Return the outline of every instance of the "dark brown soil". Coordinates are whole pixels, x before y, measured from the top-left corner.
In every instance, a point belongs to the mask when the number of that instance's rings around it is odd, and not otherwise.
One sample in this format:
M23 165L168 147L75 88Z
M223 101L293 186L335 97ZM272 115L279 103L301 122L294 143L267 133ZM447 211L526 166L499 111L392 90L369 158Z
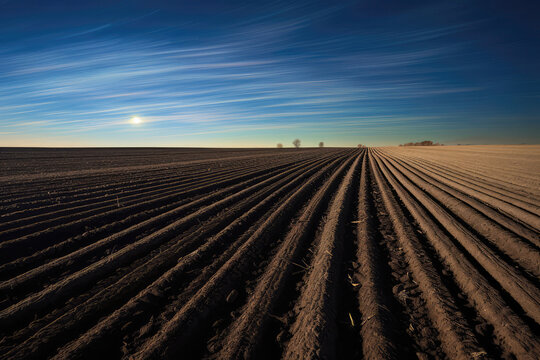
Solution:
M0 352L5 359L77 358L308 359L540 359L540 200L526 184L537 184L539 175L516 170L517 159L510 163L515 174L508 177L493 159L478 159L480 166L469 173L458 166L459 153L445 149L451 161L417 149L161 149L26 149L0 148Z

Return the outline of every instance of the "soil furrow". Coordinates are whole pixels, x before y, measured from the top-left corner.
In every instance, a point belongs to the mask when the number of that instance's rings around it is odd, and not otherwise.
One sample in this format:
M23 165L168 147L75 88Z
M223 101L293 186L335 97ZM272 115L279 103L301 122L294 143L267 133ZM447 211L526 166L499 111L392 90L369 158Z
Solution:
M90 282L112 270L119 265L163 242L171 235L204 216L210 216L218 209L223 208L236 200L249 195L258 189L286 174L282 173L266 179L251 180L249 183L258 182L225 198L203 208L168 225L146 237L134 243L127 246L78 272L73 274L38 293L34 294L18 303L0 312L0 319L7 324L11 323L31 311L36 311L53 303L62 297L66 296L72 289L83 286L86 282ZM27 279L22 277L18 282L10 281L1 283L2 287L10 288ZM74 256L69 256L64 261L70 261ZM51 263L47 269L53 267ZM55 263L54 266L62 266Z
M69 237L69 235L76 234L86 224L99 224L99 220L108 223L116 216L119 219L134 211L143 211L146 209L166 204L176 200L182 203L184 198L202 194L205 194L205 196L196 200L196 205L208 203L215 200L218 196L232 193L242 187L255 183L261 179L268 178L280 173L283 169L278 170L272 169L270 171L262 169L254 172L248 171L242 175L208 185L189 189L183 192L161 198L154 199L141 203L97 215L84 219L50 228L45 231L45 234L41 233L26 236L13 240L0 243L1 259L5 261L17 256L21 256L35 250L49 246L57 242L58 237ZM191 206L186 204L178 207L156 217L152 220L162 221L165 218L173 218L185 211L185 206Z
M453 273L460 287L474 303L476 308L481 315L493 325L494 331L509 352L521 359L533 359L535 354L540 352L540 343L533 334L533 332L517 314L513 312L503 298L491 284L474 266L462 252L454 245L452 241L431 218L422 207L413 200L413 196L409 194L395 178L379 163L379 167L411 214L418 223L433 246Z
M343 230L343 221L349 204L351 184L356 178L360 157L357 157L343 180L338 192L331 205L329 215L322 233L321 240L315 253L307 283L298 302L296 310L298 315L295 322L291 328L291 338L284 352L284 358L297 358L334 357L336 352L336 295L339 278L339 267L343 249L340 240Z
M540 277L540 252L522 241L510 232L506 231L475 210L454 197L450 194L438 188L434 185L417 176L403 167L395 161L391 161L393 167L428 194L444 206L447 210L451 212L463 222L467 224L479 234L504 252L515 261L537 277Z
M395 319L388 304L388 291L384 291L386 278L382 266L382 255L376 240L375 208L373 201L373 191L371 187L371 177L369 171L368 156L366 155L362 164L362 168L359 191L357 237L358 241L357 260L360 267L351 279L351 285L358 288L357 293L361 316L361 327L363 355L365 359L399 359L398 353L395 343Z
M181 310L151 339L144 345L136 357L146 358L163 354L169 354L184 345L202 321L234 288L234 282L237 278L241 278L243 273L249 266L253 258L257 258L261 248L271 237L272 233L280 228L287 219L287 214L294 211L316 184L316 177L307 182L282 204L265 222L239 249L234 255L203 287L196 295L191 298ZM185 329L185 324L190 324L190 330L179 333L181 329Z
M27 269L39 259L48 259L44 256L52 252L57 258L65 254L64 259L70 259L63 262L73 260L69 251L76 250L80 253L84 253L87 257L96 252L99 248L104 249L108 248L110 241L102 240L97 236L110 235L103 231L95 230L88 233L86 237L78 237L75 241L68 239L61 243L40 252L34 253L31 257L18 259L17 261L0 266L0 276L4 278L6 273L13 277L21 273L21 269ZM169 205L162 211L158 211L155 217L148 216L149 210L144 211L142 222L134 222L137 218L133 216L130 221L132 225L120 230L117 226L112 228L123 235L119 238L114 238L114 243L117 248L123 239L130 240L131 234L143 231L147 231L153 227L157 229L169 220L180 215L184 215L197 208L193 206L201 206L216 200L219 196L223 196L238 190L240 188L257 180L257 177L243 183L234 185L217 192L195 200L186 204L185 200L179 203L180 207L173 207L174 203ZM35 273L42 271L38 269L46 269L52 266L58 268L61 264L61 258L31 271ZM287 170L282 170L282 175L294 170L297 166ZM107 231L111 226L104 225L103 230ZM271 173L259 178L271 176ZM16 278L27 277L24 274ZM79 246L83 249L77 250ZM78 263L80 267L84 264ZM16 281L14 277L11 281ZM85 247L85 244L91 244ZM90 243L93 239L94 243Z
M401 184L413 194L418 200L444 227L483 267L514 298L531 318L538 323L540 323L540 290L533 284L521 275L518 270L504 262L491 249L478 239L467 229L442 208L443 207L398 172L382 158L377 158L383 162Z
M100 219L113 219L123 215L141 207L141 204L150 205L165 204L176 199L181 199L186 196L194 194L196 188L199 192L211 190L219 188L219 184L227 185L235 182L240 178L248 179L251 177L257 176L257 172L250 169L242 171L239 175L234 173L222 178L211 179L205 182L204 181L199 184L193 189L188 187L181 191L174 190L166 192L157 197L150 196L131 205L124 203L121 207L116 203L90 210L50 219L20 227L0 232L0 236L5 240L28 235L46 229L49 234L52 230L63 229L66 233L65 229L69 224L74 231L83 226L87 225L89 221L93 222ZM264 168L259 170L259 174L268 173L275 173L287 169L287 167L269 168ZM19 243L20 241L6 241L0 244L0 248L11 243ZM58 232L52 234L57 236ZM298 166L294 164L291 166Z
M220 164L217 171L199 170L196 168L194 172L190 172L184 171L180 174L171 177L168 181L158 180L154 177L147 180L147 183L136 185L127 186L124 184L114 189L108 189L108 191L100 193L84 193L86 199L71 201L67 201L56 193L53 195L63 203L40 208L34 205L31 210L21 211L0 217L3 222L0 226L1 231L9 227L21 226L19 224L34 223L39 219L46 218L50 219L67 212L72 213L76 209L80 211L96 207L100 204L118 205L125 206L137 201L139 202L151 195L165 195L169 192L177 191L186 188L195 186L204 182L205 180L213 182L229 177L234 174L242 172L246 164L226 167L222 170L223 164ZM293 163L289 162L280 166L283 168L293 165ZM258 167L262 168L268 166L260 163ZM333 155L321 156L320 159ZM309 161L314 159L305 159L304 161ZM156 183L164 183L157 186ZM250 167L252 171L256 168ZM128 190L131 186L133 190ZM104 197L104 201L99 201ZM297 160L294 164L298 165ZM17 221L11 221L13 218Z
M115 284L108 287L86 302L73 309L61 318L36 334L31 342L24 342L22 348L14 351L15 358L31 354L42 353L44 345L50 347L54 339L65 340L64 335L69 329L80 325L85 321L91 321L96 313L103 313L108 307L113 306L121 299L133 294L139 284L144 284L151 277L164 272L154 283L136 296L134 300L125 305L111 317L107 319L105 328L98 323L97 328L102 331L100 333L95 330L84 336L94 345L99 339L103 339L104 333L112 323L119 322L119 317L125 320L127 316L136 312L137 308L145 308L149 299L159 300L166 296L163 288L170 288L175 281L172 275L175 272L171 270L163 272L166 268L171 266L181 254L186 254L193 245L189 248L185 245L207 236L218 226L224 226L227 222L234 221L227 227L228 231L222 232L206 244L224 242L224 237L229 238L234 234L233 229L239 228L243 221L247 221L267 207L279 196L315 171L318 167L307 167L300 170L305 173L295 179L299 174L295 173L273 184L258 195L254 195L246 200L243 205L229 209L226 217L216 219L216 225L206 226L192 235L183 238L168 249L131 272ZM270 195L246 213L246 209L257 203L258 198ZM203 254L209 250L199 249L196 253ZM62 357L67 357L70 352L64 352ZM136 276L137 281L132 280L131 276ZM178 272L179 262L174 269ZM108 338L106 344L112 344ZM87 344L81 348L88 348ZM183 265L187 263L182 259Z
M304 242L309 228L313 227L320 214L322 205L336 186L341 174L345 171L344 163L313 196L301 215L290 230L265 272L259 280L254 292L249 298L247 304L242 310L241 316L234 322L226 338L223 342L224 346L217 357L235 359L252 357L256 346L263 335L264 325L268 318L268 314L272 313L275 304L282 293L289 276L296 267L298 253Z
M444 179L452 181L453 187L469 195L479 199L500 209L532 226L538 231L540 228L540 217L537 215L540 211L539 207L499 193L496 190L488 189L470 180L461 180L455 177L442 173L439 171L437 176Z
M539 201L528 198L531 193L534 189L529 184L525 185L523 183L524 177L528 179L534 179L530 172L523 172L524 167L511 169L507 166L502 170L497 163L490 166L484 166L475 159L472 164L464 162L462 158L457 161L427 156L424 156L428 154L416 154L416 156L405 156L405 154L399 154L404 158L410 161L420 162L424 165L433 167L438 172L447 173L451 177L455 177L490 186L495 186L495 190L506 192L511 196L517 195L522 197L525 202L533 201L538 207ZM516 177L515 175L519 170L521 173ZM519 179L521 183L516 182L515 179Z
M445 179L438 179L436 174L421 169L403 161L398 158L392 157L392 159L399 162L402 166L429 183L433 184L470 206L489 218L497 224L513 232L532 244L538 249L540 245L540 235L536 232L524 226L514 219L506 216L498 211L479 201L451 187L452 181L441 182Z
M426 302L430 317L437 328L441 342L446 354L453 359L462 359L481 358L481 354L488 355L479 345L471 331L467 327L467 322L457 314L458 308L449 291L443 284L443 282L423 248L420 241L391 194L388 187L383 181L379 169L373 168L385 207L389 213L398 239L405 252L412 271L412 276L420 288L422 297ZM403 296L407 302L408 294L403 287L396 289L397 296ZM414 298L409 300L414 301Z

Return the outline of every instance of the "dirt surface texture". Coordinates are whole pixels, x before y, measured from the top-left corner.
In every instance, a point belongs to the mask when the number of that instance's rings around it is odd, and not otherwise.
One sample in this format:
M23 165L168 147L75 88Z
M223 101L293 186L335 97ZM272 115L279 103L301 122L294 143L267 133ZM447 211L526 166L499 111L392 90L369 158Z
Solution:
M373 147L369 148L231 149L118 148L102 149L54 149L0 148L0 359L438 359L540 359L540 146Z

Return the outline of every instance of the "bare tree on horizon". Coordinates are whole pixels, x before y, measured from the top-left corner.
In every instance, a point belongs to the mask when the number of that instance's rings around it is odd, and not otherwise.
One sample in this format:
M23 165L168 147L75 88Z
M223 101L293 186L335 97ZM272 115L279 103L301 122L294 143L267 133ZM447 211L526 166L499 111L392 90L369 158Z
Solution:
M320 141L322 142L319 142L319 148L323 148L324 146L324 142Z
M277 146L278 150L279 149L283 148L283 144L282 143L278 143Z
M301 143L300 139L296 139L292 142L293 144L296 148L299 148Z

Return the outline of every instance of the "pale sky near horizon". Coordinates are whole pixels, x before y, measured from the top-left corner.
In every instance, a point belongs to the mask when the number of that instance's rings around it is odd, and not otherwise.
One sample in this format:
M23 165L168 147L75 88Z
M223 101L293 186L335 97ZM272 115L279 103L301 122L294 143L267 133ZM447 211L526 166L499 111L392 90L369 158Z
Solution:
M315 146L322 140L327 146L392 145L413 141L430 140L447 144L501 144L540 143L540 4L532 1L346 1L342 2L156 1L93 1L89 2L0 0L0 146L128 146L273 147L278 142L290 147L294 138L301 138L303 146Z

